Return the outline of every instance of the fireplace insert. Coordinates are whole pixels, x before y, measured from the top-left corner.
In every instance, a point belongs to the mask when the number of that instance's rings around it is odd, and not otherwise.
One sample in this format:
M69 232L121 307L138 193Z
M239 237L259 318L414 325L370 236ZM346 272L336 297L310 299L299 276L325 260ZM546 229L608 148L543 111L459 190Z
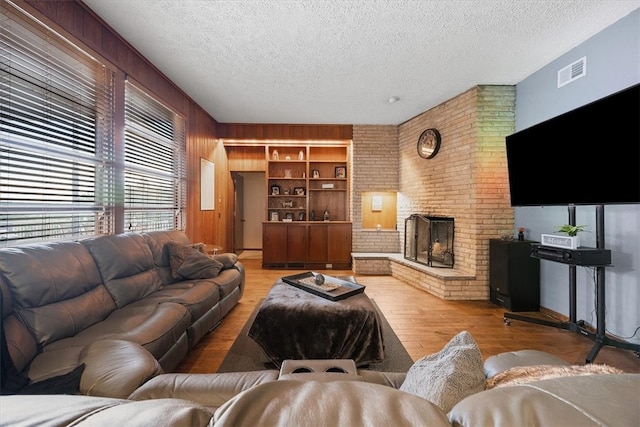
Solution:
M405 259L420 263L432 267L453 268L454 262L454 254L453 250L454 236L454 218L446 217L439 217L417 214L413 214L405 219L405 242L404 255Z

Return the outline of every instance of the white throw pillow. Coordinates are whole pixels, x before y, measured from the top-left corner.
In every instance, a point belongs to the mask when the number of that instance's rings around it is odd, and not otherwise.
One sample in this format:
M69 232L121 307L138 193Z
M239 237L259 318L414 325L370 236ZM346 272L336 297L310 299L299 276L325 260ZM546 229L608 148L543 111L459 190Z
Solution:
M443 411L448 412L460 401L469 396L484 390L485 380L482 355L477 344L467 331L463 331L452 338L440 352L426 356L416 361L408 371L405 380L399 389L426 399L439 406Z

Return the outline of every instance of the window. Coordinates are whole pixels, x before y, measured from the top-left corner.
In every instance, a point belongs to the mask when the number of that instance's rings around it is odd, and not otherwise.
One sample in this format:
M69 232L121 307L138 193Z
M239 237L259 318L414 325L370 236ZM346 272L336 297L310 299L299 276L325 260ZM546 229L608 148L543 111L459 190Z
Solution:
M113 111L113 73L51 30L27 18L3 1L0 44L0 247L53 239L75 239L113 232Z
M7 1L0 4L2 15L0 26L0 247L54 240L78 240L95 235L185 228L186 184L185 120L129 81L125 85L125 101L115 106L116 73ZM124 120L124 144L116 144L116 117Z
M128 80L125 87L125 142L124 152L125 170L124 174L125 228L130 231L145 231L175 229L184 230L184 213L186 201L185 152L185 140L184 119L147 95Z

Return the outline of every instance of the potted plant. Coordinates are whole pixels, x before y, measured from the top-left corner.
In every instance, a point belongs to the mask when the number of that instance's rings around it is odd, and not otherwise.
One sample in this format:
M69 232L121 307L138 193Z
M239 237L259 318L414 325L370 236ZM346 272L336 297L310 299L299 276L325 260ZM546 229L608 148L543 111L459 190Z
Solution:
M577 225L564 224L564 225L555 227L557 232L565 234L567 236L562 236L546 234L541 234L541 241L542 245L562 248L567 249L577 249L580 245L578 233L585 230L586 225Z
M577 233L585 230L586 225L573 225L565 224L561 226L556 226L557 231L563 233L567 234L568 236L573 237L577 236Z

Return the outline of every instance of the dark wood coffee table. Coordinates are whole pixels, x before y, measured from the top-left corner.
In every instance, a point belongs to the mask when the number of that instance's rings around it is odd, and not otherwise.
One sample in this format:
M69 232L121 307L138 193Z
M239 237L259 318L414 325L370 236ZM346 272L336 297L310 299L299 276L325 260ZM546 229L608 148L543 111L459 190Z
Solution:
M339 301L331 301L288 284L279 279L273 286L262 303L248 334L253 340L261 346L272 361L279 367L285 359L353 359L358 366L382 362L384 357L384 346L380 320L377 312L366 293L360 293Z

